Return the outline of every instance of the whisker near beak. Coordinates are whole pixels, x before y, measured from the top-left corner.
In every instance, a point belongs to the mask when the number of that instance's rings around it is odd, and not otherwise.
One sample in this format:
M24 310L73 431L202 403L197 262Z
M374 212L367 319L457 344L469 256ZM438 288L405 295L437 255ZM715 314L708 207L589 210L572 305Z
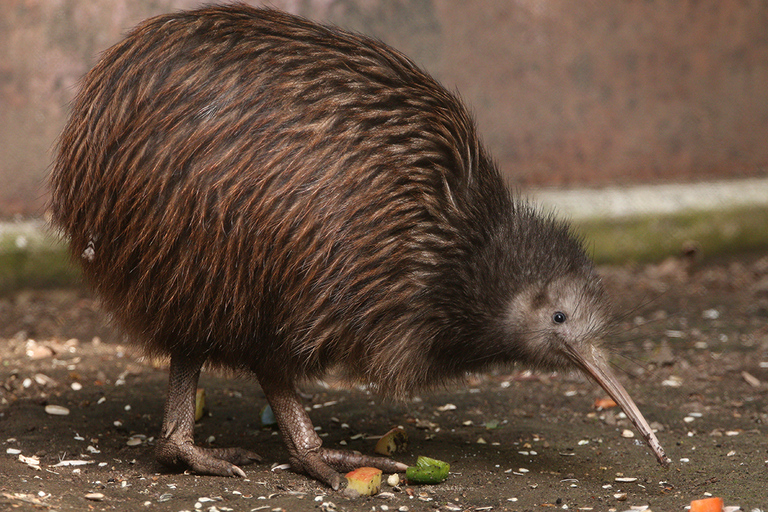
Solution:
M581 353L571 345L565 343L565 353L574 364L594 379L621 408L636 428L641 434L661 465L667 467L671 461L666 455L655 434L632 399L605 362L598 354L596 348L592 354L585 355Z

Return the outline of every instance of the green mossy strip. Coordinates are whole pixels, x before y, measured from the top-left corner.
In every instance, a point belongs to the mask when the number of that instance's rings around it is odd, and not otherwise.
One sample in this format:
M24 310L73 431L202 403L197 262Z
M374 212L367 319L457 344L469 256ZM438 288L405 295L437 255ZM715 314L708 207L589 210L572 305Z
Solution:
M641 263L659 261L670 256L680 255L685 245L694 244L704 258L764 249L768 250L768 208L746 208L728 210L683 212L671 215L653 215L612 219L589 219L573 223L575 232L584 237L588 250L598 264L620 264L632 261Z
M25 224L16 229L12 223L4 226L0 233L0 293L6 293L22 288L43 288L66 287L77 285L81 281L80 272L71 262L65 245L59 238L51 233L43 226L35 227Z

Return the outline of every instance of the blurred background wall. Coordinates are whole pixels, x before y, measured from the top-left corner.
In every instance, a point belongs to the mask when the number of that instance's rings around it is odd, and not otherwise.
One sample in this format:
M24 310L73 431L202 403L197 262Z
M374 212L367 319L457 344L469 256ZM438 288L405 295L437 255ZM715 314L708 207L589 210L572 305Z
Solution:
M768 2L761 0L588 0L575 2L566 0L270 0L272 6L372 35L404 51L451 89L457 89L474 112L486 143L511 182L524 186L570 186L672 182L768 175ZM94 64L100 52L119 40L128 29L148 16L205 3L193 0L1 0L0 11L0 218L41 216L46 200L45 179L56 142L80 76Z

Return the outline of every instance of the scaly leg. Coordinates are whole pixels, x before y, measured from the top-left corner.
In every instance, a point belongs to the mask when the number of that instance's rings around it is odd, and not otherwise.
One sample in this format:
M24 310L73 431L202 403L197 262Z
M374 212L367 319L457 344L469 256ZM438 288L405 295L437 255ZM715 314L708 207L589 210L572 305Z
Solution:
M170 365L168 395L166 400L161 437L157 442L155 452L157 460L166 466L175 467L187 467L197 473L224 476L247 476L238 466L262 460L256 453L238 448L202 448L194 445L194 421L196 389L203 361L190 359L183 356L172 355Z
M289 453L289 460L293 470L305 473L337 490L342 482L340 472L347 472L359 467L375 467L387 473L405 472L407 465L382 457L366 456L347 451L322 448L322 442L316 433L310 420L292 387L261 382L262 387L275 415L281 434Z

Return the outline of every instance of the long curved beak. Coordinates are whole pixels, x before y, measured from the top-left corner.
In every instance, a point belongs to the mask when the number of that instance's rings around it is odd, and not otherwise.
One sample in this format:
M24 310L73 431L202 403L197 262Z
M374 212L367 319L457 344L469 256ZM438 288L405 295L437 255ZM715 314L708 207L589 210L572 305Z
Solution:
M609 369L607 364L595 348L591 354L586 356L578 351L571 345L566 343L565 353L575 364L579 368L592 377L621 408L636 428L642 435L661 465L667 467L671 461L666 455L656 436L632 399L613 373Z

